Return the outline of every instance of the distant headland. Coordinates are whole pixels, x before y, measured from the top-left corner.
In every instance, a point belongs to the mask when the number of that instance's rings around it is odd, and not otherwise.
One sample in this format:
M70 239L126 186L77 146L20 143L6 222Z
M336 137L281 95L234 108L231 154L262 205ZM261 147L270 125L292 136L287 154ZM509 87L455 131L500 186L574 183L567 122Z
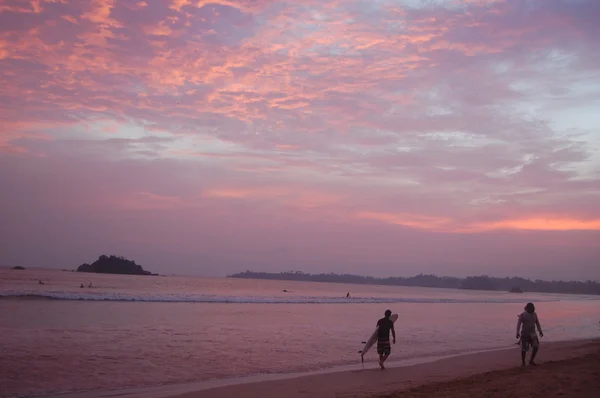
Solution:
M555 281L531 280L518 277L506 278L498 278L485 275L462 278L420 274L412 277L399 277L379 278L346 274L311 274L298 271L294 272L272 273L246 271L228 276L234 278L282 280L340 283L402 286L460 289L473 290L502 291L516 293L528 292L570 294L600 295L600 283L593 281L582 282L578 281Z
M157 275L143 269L141 265L136 264L135 261L129 260L125 258L112 255L108 256L102 254L93 264L84 263L77 268L77 272L99 273L110 274L142 275Z

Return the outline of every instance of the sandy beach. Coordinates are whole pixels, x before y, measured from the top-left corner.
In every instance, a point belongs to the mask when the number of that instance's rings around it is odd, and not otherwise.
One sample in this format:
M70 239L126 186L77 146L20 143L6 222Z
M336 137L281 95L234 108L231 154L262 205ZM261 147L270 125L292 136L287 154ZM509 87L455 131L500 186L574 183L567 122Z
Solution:
M538 366L521 368L518 348L455 357L413 366L392 368L382 371L371 364L368 369L260 383L244 384L178 395L170 398L222 398L236 396L251 398L285 397L290 398L310 397L314 398L405 397L494 397L526 396L597 397L600 390L600 341L581 341L577 342L561 342L542 344L538 358Z
M118 396L122 398L221 398L236 396L247 398L274 398L278 397L295 398L346 398L455 397L459 398L528 396L553 397L596 397L600 388L600 340L581 340L566 342L550 342L542 344L536 366L520 367L519 349L516 344L513 348L463 355L407 366L391 363L385 371L381 371L373 360L354 370L322 373L305 376L291 375L269 375L237 380L222 381L217 383L206 382L148 388L99 391L84 393L55 395L56 398L104 398Z
M534 368L523 369L514 367L506 370L493 371L447 382L431 383L405 391L400 391L391 394L379 395L378 398L465 398L482 397L497 398L520 397L526 396L551 398L556 397L598 397L600 390L600 350L597 348L588 354L574 358L548 362Z

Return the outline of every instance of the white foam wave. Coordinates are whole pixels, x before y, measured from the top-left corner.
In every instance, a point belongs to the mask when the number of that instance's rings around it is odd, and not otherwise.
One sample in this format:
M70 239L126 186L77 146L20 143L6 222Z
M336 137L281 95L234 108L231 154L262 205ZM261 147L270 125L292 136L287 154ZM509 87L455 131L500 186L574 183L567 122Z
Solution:
M478 299L426 298L396 297L359 297L345 298L318 296L237 296L207 295L181 294L169 294L153 295L118 293L110 292L89 293L46 291L0 291L0 298L7 299L34 299L96 301L154 302L211 303L226 303L247 304L251 303L264 304L328 304L389 303L511 303L521 303L523 299L511 299L503 298L482 300Z

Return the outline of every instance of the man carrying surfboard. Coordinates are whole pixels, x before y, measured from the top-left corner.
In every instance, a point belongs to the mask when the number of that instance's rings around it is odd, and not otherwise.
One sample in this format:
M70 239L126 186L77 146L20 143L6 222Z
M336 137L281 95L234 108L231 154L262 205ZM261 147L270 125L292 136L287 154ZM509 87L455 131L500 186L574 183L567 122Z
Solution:
M385 370L384 363L387 359L391 353L391 348L389 335L391 330L393 338L393 344L397 343L396 342L396 336L394 326L394 322L390 318L393 313L389 310L385 310L385 317L378 320L377 324L378 332L377 351L379 355L379 364L382 370Z

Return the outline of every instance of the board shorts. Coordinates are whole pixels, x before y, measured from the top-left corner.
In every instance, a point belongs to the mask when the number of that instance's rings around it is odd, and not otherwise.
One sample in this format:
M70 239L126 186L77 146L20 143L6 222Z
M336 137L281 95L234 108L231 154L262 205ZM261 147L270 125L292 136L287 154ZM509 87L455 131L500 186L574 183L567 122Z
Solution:
M529 351L529 346L535 347L539 347L539 339L537 335L533 334L529 335L525 334L526 335L522 335L520 340L521 344L521 349L526 352Z
M387 340L383 339L382 340L378 340L377 345L377 353L380 355L390 355L391 353L391 348L390 341L388 338Z

